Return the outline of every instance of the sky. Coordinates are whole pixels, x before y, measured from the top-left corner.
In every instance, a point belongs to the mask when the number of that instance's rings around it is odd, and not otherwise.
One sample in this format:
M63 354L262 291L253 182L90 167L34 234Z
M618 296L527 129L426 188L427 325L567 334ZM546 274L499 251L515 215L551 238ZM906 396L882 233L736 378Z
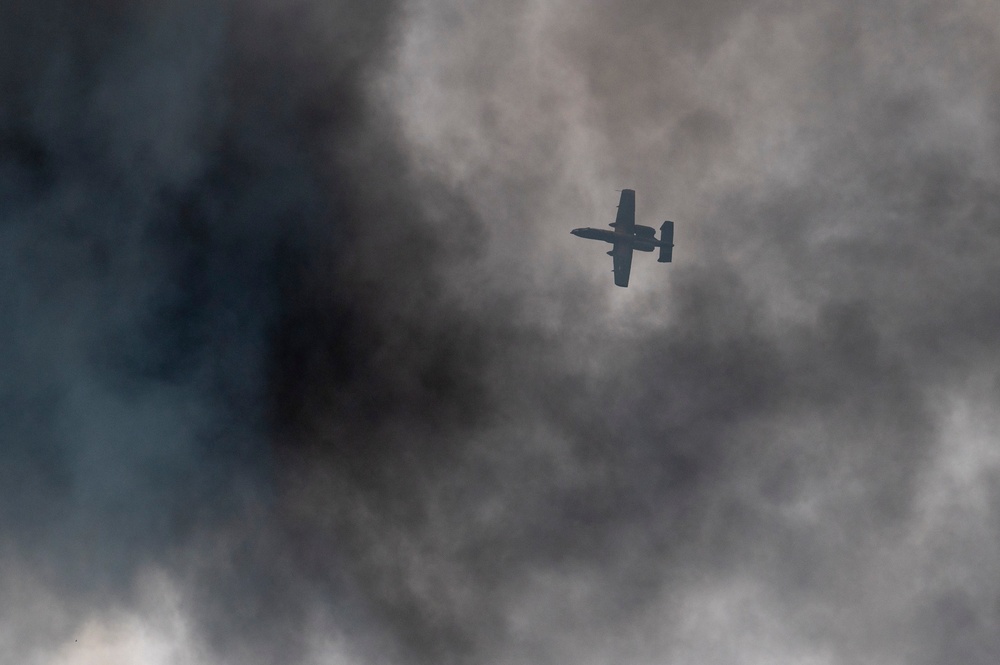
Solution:
M0 1L0 662L33 665L424 665L619 664L993 665L1000 656L1000 355L1000 6L988 0L781 1L427 0L101 0ZM621 188L636 189L639 224L677 223L673 264L637 253L628 290L614 287L605 246L570 236L571 228L610 223Z

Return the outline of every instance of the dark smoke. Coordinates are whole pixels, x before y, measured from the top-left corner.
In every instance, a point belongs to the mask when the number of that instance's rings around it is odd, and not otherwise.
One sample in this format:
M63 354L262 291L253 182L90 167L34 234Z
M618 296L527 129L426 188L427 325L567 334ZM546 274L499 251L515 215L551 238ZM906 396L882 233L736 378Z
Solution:
M516 3L500 9L464 3L74 2L0 3L0 193L3 240L0 524L4 531L0 636L18 630L10 658L39 660L121 616L149 615L150 576L175 588L191 648L206 662L319 663L324 639L351 662L464 663L563 662L993 662L997 654L997 462L985 451L996 393L997 195L996 39L987 5L820 4L808 10L778 2L638 3L633 5ZM614 186L635 186L643 218L665 214L678 220L677 264L649 268L638 255L630 291L613 290L602 253L566 233L583 218L613 210Z

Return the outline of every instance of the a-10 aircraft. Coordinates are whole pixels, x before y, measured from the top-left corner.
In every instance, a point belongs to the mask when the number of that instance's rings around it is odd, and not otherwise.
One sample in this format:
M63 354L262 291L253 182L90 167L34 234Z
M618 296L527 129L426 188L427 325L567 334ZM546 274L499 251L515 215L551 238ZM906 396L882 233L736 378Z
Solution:
M621 195L615 222L610 225L614 230L595 228L580 228L572 230L572 234L586 239L601 240L613 244L613 249L606 253L613 257L613 268L615 285L623 287L628 287L633 250L651 252L658 246L660 250L658 262L671 262L672 256L674 223L666 220L661 226L661 240L656 240L654 228L635 224L635 190L623 189Z

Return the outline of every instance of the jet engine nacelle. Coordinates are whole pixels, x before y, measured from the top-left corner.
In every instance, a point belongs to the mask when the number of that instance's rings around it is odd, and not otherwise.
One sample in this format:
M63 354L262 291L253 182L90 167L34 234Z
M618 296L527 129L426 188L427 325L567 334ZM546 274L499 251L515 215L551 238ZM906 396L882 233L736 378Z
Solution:
M645 226L641 225L634 225L634 232L637 237L644 238L652 238L655 236L656 230L652 227Z

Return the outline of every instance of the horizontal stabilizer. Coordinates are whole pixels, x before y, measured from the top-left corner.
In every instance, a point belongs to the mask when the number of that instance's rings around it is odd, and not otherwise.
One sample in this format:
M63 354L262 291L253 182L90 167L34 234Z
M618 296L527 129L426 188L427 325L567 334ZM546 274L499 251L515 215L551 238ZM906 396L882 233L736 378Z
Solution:
M661 226L661 231L660 250L658 262L672 262L672 257L674 230L674 222L670 221L665 221Z

